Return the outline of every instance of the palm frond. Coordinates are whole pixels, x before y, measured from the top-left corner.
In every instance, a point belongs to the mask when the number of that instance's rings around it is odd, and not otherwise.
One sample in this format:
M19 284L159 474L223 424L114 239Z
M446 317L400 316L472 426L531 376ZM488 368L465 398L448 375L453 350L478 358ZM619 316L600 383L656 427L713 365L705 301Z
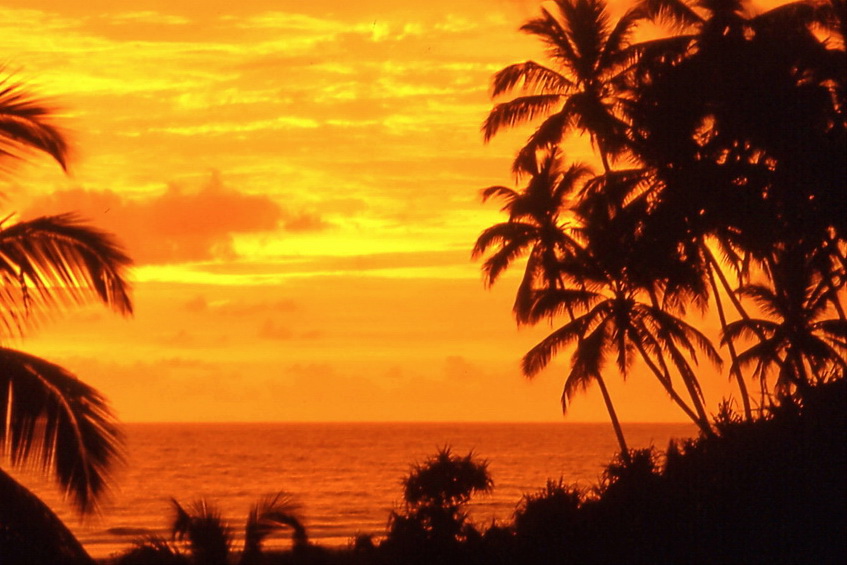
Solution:
M601 326L603 316L607 314L605 305L601 303L585 314L571 321L550 334L530 350L522 359L522 369L525 376L531 378L544 369L555 354L561 349L580 338L600 319Z
M299 514L300 507L288 493L280 492L273 495L265 496L252 507L248 516L245 532L245 553L260 553L263 540L273 532L286 528L292 529L294 545L301 547L308 544L308 536Z
M768 320L756 319L748 319L744 320L738 320L728 323L723 330L723 334L721 339L721 343L727 343L728 340L751 339L757 338L760 336L773 336L778 330L780 326L776 323Z
M565 94L573 87L573 83L566 77L554 70L533 61L526 61L522 63L512 64L502 69L495 74L492 81L492 99L506 93L518 89L531 94Z
M483 263L482 269L486 276L487 284L492 285L502 272L515 260L527 251L535 236L535 227L518 222L502 222L486 229L478 238L472 251L472 258L476 259L485 254L491 246L500 245L498 249Z
M609 16L604 3L597 0L559 0L557 4L562 13L567 35L578 56L571 60L571 65L579 78L579 82L589 82L597 73L605 41L609 33Z
M497 105L493 108L484 122L482 128L485 143L487 142L502 129L514 127L531 121L537 117L547 115L556 107L562 103L562 95L554 94L538 94L540 95L523 96Z
M701 25L704 23L704 19L698 14L687 4L681 0L641 0L636 7L646 18L673 31L677 32L688 31Z
M587 336L582 338L575 349L571 359L572 369L565 383L561 400L563 413L566 411L567 405L576 393L586 390L590 384L603 370L605 333L606 329L604 324L600 324Z
M665 311L650 307L650 315L656 322L656 331L665 331L669 337L682 346L689 355L696 361L696 355L698 351L704 352L709 360L717 367L721 366L723 362L717 350L709 338L698 329L679 318Z
M736 360L738 367L742 369L754 362L758 364L757 374L761 377L765 375L766 370L771 366L776 365L781 365L782 361L779 355L780 350L778 340L771 338L756 344L744 351L739 353Z
M5 157L16 159L24 159L34 151L45 153L54 159L65 171L68 165L69 149L64 133L51 122L51 117L55 112L54 108L28 93L25 85L13 81L8 77L0 79L0 158Z
M29 354L0 347L0 422L5 423L0 430L0 440L13 465L20 466L31 463L52 474L82 513L93 511L108 485L110 467L121 459L121 437L105 399L94 389L79 380L63 368Z
M19 292L16 296L5 291L1 297L14 302L4 304L3 314L16 311L48 313L57 306L99 300L125 316L133 312L125 271L132 261L111 235L85 224L74 214L62 214L23 221L0 229L0 277L8 284L16 280Z
M814 331L818 331L829 339L847 339L847 321L838 319L828 319L816 322L811 325L811 329Z
M535 294L532 301L532 306L527 315L527 323L534 323L546 318L552 318L570 313L572 311L579 311L594 307L596 303L602 301L605 297L595 292L585 289L546 289Z
M203 499L192 503L187 510L174 499L170 499L176 515L171 528L174 539L187 541L196 562L211 565L227 565L232 539L231 531L216 508Z
M630 9L619 19L606 38L598 62L598 70L605 73L614 72L613 69L625 61L634 62L637 52L630 50L630 43L633 32L641 15L637 10Z
M553 60L561 64L566 69L572 70L571 62L577 59L578 55L574 48L566 31L558 19L543 6L541 7L542 17L531 19L521 26L520 31L537 36L547 47L548 56Z
M562 112L557 112L544 120L529 137L523 148L520 149L513 163L512 170L518 177L525 173L532 174L537 170L538 151L548 150L552 147L557 147L569 126L570 116Z
M499 198L503 200L504 204L500 211L507 211L511 206L520 196L519 192L511 188L498 185L485 188L480 191L481 198L483 203L487 202L490 198Z

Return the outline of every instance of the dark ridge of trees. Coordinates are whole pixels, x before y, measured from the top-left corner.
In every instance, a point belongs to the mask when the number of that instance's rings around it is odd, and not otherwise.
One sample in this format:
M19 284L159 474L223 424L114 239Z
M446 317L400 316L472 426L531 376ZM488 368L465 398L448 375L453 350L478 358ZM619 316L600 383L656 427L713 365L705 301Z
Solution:
M483 259L485 282L492 285L517 259L528 257L513 311L519 324L550 321L557 329L524 356L523 373L532 379L559 353L570 352L571 367L561 396L564 411L577 393L596 383L600 387L625 459L629 455L605 381L610 360L624 378L637 371L656 377L671 400L707 435L715 434L700 383L703 360L725 369L735 384L745 420L750 421L785 402L799 402L812 386L843 377L847 362L847 239L847 147L845 11L844 0L798 1L761 13L742 0L641 0L614 22L603 0L558 0L541 5L541 15L520 27L546 45L550 64L528 61L507 66L493 77L492 95L497 101L482 128L486 141L503 129L529 123L538 124L512 165L518 179L529 178L523 189L493 187L483 190L483 199L501 198L509 219L482 232L472 254ZM567 144L576 134L588 134L603 168L598 173L579 163L568 165ZM723 330L718 348L692 324L692 313L715 312ZM646 41L638 35L644 23L664 32ZM747 390L750 381L757 382L758 392Z
M44 359L0 346L0 452L12 467L36 469L53 478L83 516L94 512L108 488L111 467L121 459L121 436L105 397L66 370ZM74 214L62 214L11 223L12 214L0 221L0 339L23 335L26 328L62 310L82 303L99 302L126 316L133 312L125 272L131 261L111 235L89 226ZM31 492L0 468L0 562L4 564L46 565L92 563L91 558L58 517ZM45 153L67 171L69 159L67 137L52 121L53 109L9 77L0 79L0 166L4 175L13 161Z

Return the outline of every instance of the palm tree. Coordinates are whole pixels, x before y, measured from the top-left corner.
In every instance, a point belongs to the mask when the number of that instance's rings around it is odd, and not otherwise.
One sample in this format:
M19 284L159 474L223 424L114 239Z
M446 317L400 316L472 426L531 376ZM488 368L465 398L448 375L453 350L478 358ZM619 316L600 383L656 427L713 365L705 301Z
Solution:
M649 242L661 237L668 243L664 255L677 255L702 277L699 296L713 296L725 334L731 318L721 299L718 282L746 328L762 342L766 338L760 325L749 323L749 317L723 272L727 265L735 269L740 285L749 282L751 273L744 265L764 264L775 250L802 241L818 241L810 247L826 247L831 258L820 261L833 267L821 279L831 296L842 284L838 274L843 268L843 240L847 222L847 202L844 197L845 117L843 99L845 76L843 37L843 1L825 3L793 2L756 15L743 0L642 0L637 10L674 34L641 50L637 74L637 95L631 107L630 148L641 163L655 171L656 179L651 189L652 209L643 217L642 237ZM730 368L738 384L748 419L751 411L734 341L725 339L733 361ZM837 41L821 42L813 25L822 25ZM706 241L715 242L727 260L718 262ZM840 302L835 299L834 307L841 312Z
M562 271L584 282L581 289L545 289L535 294L529 319L536 321L566 313L571 319L530 350L523 358L523 371L531 378L544 368L558 351L576 342L576 346L571 359L571 372L566 381L563 402L595 380L605 389L598 378L602 373L607 354L614 353L619 372L626 377L637 353L676 404L706 433L712 433L702 402L702 393L686 356L697 362L697 351L703 351L712 362L720 364L719 356L707 338L694 327L655 304L645 303L639 297L652 292L628 276L629 264L634 258L619 240L617 253L602 251L605 245L585 238L585 253L571 256L559 265ZM679 396L673 386L670 367L676 369L689 391L693 408ZM584 232L586 236L603 231L596 221L591 229ZM573 317L574 310L583 312L580 316Z
M831 318L832 305L842 298L834 295L827 285L820 285L822 275L809 265L815 261L815 252L798 247L775 254L767 264L770 284L748 284L741 287L738 292L752 299L766 317L742 319L728 324L724 333L724 339L754 338L757 342L739 355L738 364L743 366L755 363L755 374L763 384L764 390L769 373L778 372L775 387L778 396L788 396L794 388L801 394L812 385L821 383L834 370L843 375L847 370L847 322L842 318Z
M587 132L598 148L605 171L610 170L610 158L624 148L628 99L624 76L631 66L631 54L628 49L630 36L637 18L637 12L629 10L612 27L604 0L555 0L555 12L541 7L542 16L528 21L520 30L538 36L547 47L550 58L555 64L556 69L533 61L509 65L494 75L492 94L494 98L516 91L520 94L511 100L495 105L483 125L484 140L488 141L502 129L544 118L516 159L514 169L520 172L526 163L534 163L536 151L550 145L558 145L569 131Z
M562 257L578 251L579 246L567 217L569 202L581 184L591 173L590 169L582 165L573 165L566 169L562 168L559 151L553 147L535 164L526 187L521 191L502 186L491 186L482 191L483 202L496 196L505 201L502 211L509 213L509 219L488 228L478 237L472 252L472 258L477 259L494 249L484 262L482 268L487 286L491 286L512 263L523 255L529 255L523 277L518 289L513 310L519 323L526 323L532 292L540 288L561 288L564 283L558 264Z
M109 484L109 469L120 457L121 438L105 398L63 368L32 355L6 348L0 348L0 443L3 453L13 467L34 466L51 475L83 515L95 511ZM8 218L0 226L0 325L8 334L22 333L29 323L74 304L99 301L123 314L131 314L132 308L124 272L131 262L111 236L84 224L76 216L64 214L6 225ZM0 499L0 543L16 548L21 562L88 562L90 558L53 513L31 493L0 470L3 495ZM47 153L66 169L68 145L59 129L49 123L50 109L27 94L24 88L7 80L0 81L0 156L22 158L34 151Z
M509 220L486 229L479 237L473 251L473 258L481 257L494 244L500 247L482 264L487 284L492 286L501 273L521 254L529 250L529 256L513 309L519 323L527 323L531 320L533 296L541 290L556 290L564 292L567 283L580 285L580 281L567 281L561 266L562 258L583 252L578 237L578 226L563 221L563 217L573 216L569 201L592 171L586 167L576 164L563 173L559 167L559 151L554 147L549 150L533 172L526 188L520 192L501 186L494 186L483 190L483 201L495 195L507 201L502 210L509 213ZM577 376L573 372L566 380L561 400L563 414L566 414L571 401L577 390L587 388L590 379L597 381L624 457L628 457L628 449L620 423L606 385L599 372ZM569 315L574 318L574 308L569 306Z

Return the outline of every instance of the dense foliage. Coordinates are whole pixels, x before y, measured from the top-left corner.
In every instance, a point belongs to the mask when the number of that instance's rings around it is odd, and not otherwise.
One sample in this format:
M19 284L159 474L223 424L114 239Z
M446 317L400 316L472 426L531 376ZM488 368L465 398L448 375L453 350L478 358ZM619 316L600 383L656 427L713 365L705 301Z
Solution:
M637 361L657 380L673 401L707 435L714 433L701 384L701 376L727 364L747 420L784 401L801 401L809 387L842 376L847 365L847 318L844 313L847 277L847 148L845 6L843 0L799 1L761 12L744 0L642 0L613 22L604 0L556 0L520 28L545 43L551 65L529 61L505 67L493 77L494 98L512 97L494 106L483 127L486 140L505 128L543 120L516 156L513 168L519 179L529 179L523 189L493 187L483 190L483 198L501 198L509 219L482 232L473 253L484 258L483 271L490 285L521 256L528 257L513 311L521 324L551 320L558 328L523 357L524 374L532 378L560 351L570 350L571 368L565 380L561 406L565 409L576 393L595 383L600 387L625 458L628 452L605 381L609 379L606 361L611 358L625 378ZM603 169L598 171L567 160L568 147L575 135L589 135ZM714 312L723 328L718 344L696 327L703 312ZM758 382L758 394L747 390L750 382Z

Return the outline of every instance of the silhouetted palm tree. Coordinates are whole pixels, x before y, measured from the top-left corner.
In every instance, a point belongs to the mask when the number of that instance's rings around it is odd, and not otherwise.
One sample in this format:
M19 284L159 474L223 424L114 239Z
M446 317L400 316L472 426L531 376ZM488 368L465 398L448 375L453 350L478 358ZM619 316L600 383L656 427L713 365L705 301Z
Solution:
M502 210L509 213L509 220L486 229L479 237L473 251L473 258L481 256L495 243L500 247L482 264L487 284L493 284L501 272L529 248L529 257L516 297L514 312L519 323L530 322L534 296L543 289L564 291L567 284L580 288L584 282L575 280L562 270L561 263L565 257L583 253L582 246L578 239L579 227L574 220L570 201L581 188L580 184L592 173L589 168L575 165L563 172L559 169L558 152L554 147L546 154L533 173L526 188L520 192L501 186L489 187L483 191L483 201L495 195L507 201ZM600 374L574 376L573 372L566 380L561 401L563 413L567 412L570 403L577 390L585 389L593 379L598 383L618 441L623 454L628 454L628 448L608 390ZM568 312L572 319L575 311L573 305L568 305ZM570 225L565 219L571 215Z
M139 563L145 556L162 555L172 562L183 562L189 555L192 562L205 565L226 565L232 556L233 538L232 530L215 507L204 500L197 501L187 507L172 499L172 503L175 513L171 529L173 540L184 543L184 550L174 544L158 538L143 540L119 558L118 563ZM286 493L282 492L262 498L250 508L245 526L245 540L239 561L240 565L253 565L264 563L262 543L272 533L288 529L292 530L292 549L296 552L301 552L309 547L307 532L298 514L299 508Z
M499 277L514 261L527 254L528 258L523 277L518 289L513 310L519 323L526 323L532 291L542 288L561 288L563 284L559 263L562 257L578 251L580 247L573 234L574 227L568 218L569 199L573 197L580 185L592 172L583 165L573 165L566 169L562 168L559 151L554 148L536 163L527 186L521 192L502 186L491 186L482 191L483 202L496 196L506 201L502 209L510 215L508 220L486 229L478 238L472 252L475 259L485 255L493 246L497 248L485 260L482 267L487 286L493 285Z
M543 369L560 349L576 343L571 362L572 369L566 383L563 401L571 398L575 392L584 388L601 374L608 354L614 353L619 372L626 377L636 353L661 383L673 401L706 433L710 433L710 426L702 402L702 393L686 355L697 362L697 351L702 351L714 363L720 363L719 356L707 338L694 327L656 305L642 302L639 298L650 291L630 280L627 274L627 250L622 248L614 254L595 255L591 240L586 238L585 253L569 258L560 265L561 270L585 282L582 289L549 289L536 293L530 317L534 321L576 311L582 312L551 334L528 352L523 359L523 371L529 377ZM694 410L680 397L673 386L670 366L676 369L689 391ZM596 225L585 233L595 233Z
M510 101L496 104L482 126L486 142L502 129L532 121L541 117L545 118L519 153L515 163L516 172L535 161L535 153L546 146L559 144L568 131L575 130L588 133L598 148L605 171L610 169L610 157L621 150L625 141L627 96L622 75L632 66L631 54L628 50L630 35L637 17L636 12L628 11L612 26L604 0L555 0L555 11L541 7L542 16L528 21L520 30L535 35L546 45L555 69L533 61L510 65L498 72L494 77L492 94L494 98L515 91L522 93Z
M0 347L0 437L0 446L14 467L34 466L53 476L81 513L93 512L107 487L110 467L120 456L120 435L104 398L63 368L23 352ZM99 301L126 315L132 311L124 270L131 262L111 236L85 225L73 215L59 215L11 224L0 223L0 324L7 333L21 333L29 323L72 304ZM22 563L39 559L45 562L84 562L90 558L51 511L23 487L15 488L13 480L3 472L4 493L0 500L0 529L10 537ZM46 152L65 169L67 165L67 145L61 132L49 122L51 110L30 96L20 85L0 80L0 156L22 158L34 151Z
M663 256L678 256L709 285L700 284L699 295L712 294L724 329L731 320L718 289L719 283L743 322L749 318L722 270L732 265L740 282L750 281L749 265L765 262L775 249L801 241L817 241L832 254L828 264L836 268L825 274L823 281L833 292L842 284L837 274L842 258L847 201L844 197L845 137L844 103L833 102L843 96L845 62L843 44L820 42L813 24L822 23L836 38L843 37L843 21L836 6L794 2L758 14L749 9L748 2L708 0L643 0L638 8L641 13L676 33L641 50L637 95L631 107L631 148L640 161L655 171L656 179L650 189L652 206L638 229L647 242L664 241ZM750 418L748 395L732 340L727 340L734 374ZM716 261L709 240L721 250L725 261ZM762 331L756 324L746 324L751 333Z
M777 371L775 390L781 396L789 395L793 387L801 393L811 385L818 384L834 369L842 374L847 370L847 323L843 318L831 318L833 300L837 301L827 286L819 284L821 275L808 265L814 261L815 254L799 247L776 254L767 265L770 284L747 284L739 289L740 293L752 299L766 317L739 320L729 324L725 331L725 340L751 338L759 341L738 356L739 365L756 364L755 375L765 384L770 373Z

